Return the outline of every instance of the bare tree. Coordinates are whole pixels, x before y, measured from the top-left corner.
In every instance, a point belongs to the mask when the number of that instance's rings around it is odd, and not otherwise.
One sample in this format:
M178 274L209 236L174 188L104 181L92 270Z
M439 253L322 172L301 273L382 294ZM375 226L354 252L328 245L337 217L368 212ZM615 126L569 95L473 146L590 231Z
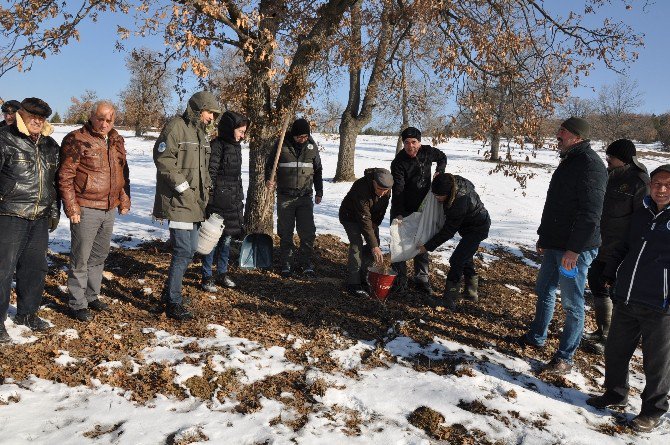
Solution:
M134 128L135 136L141 136L144 132L153 127L159 127L164 123L167 112L166 107L171 95L171 73L168 62L163 57L161 53L145 48L141 48L130 53L126 59L126 66L130 73L130 79L128 85L120 94L125 124Z
M92 106L98 99L97 92L90 90L85 90L80 98L72 97L71 100L71 104L66 112L64 121L68 124L78 124L80 125L86 123L89 119Z
M593 124L595 130L599 138L603 139L607 143L622 138L630 138L634 130L634 121L632 118L633 114L642 106L643 102L642 95L639 91L637 81L626 76L620 76L613 85L604 85L599 91L598 97L594 105L597 118Z
M34 0L14 0L8 7L0 6L0 75L11 69L29 69L35 58L42 58L55 53L78 37L78 26L86 19L96 20L100 13L135 14L140 27L134 29L118 28L122 37L133 34L161 34L175 58L181 62L177 70L181 75L189 71L202 78L209 76L207 61L213 49L232 47L241 50L249 73L244 108L252 123L250 130L250 182L244 222L250 231L270 231L273 195L263 185L264 162L283 116L293 113L314 84L310 76L317 62L325 56L346 11L361 0L154 0ZM630 48L641 43L630 28L618 22L606 19L601 26L587 26L582 15L569 11L566 17L549 13L538 0L493 0L478 2L459 0L415 0L411 5L412 39L418 59L428 60L436 75L447 78L474 77L477 73L519 75L526 74L517 68L527 50L533 51L561 69L561 74L576 76L590 68L591 61L599 59L613 68L630 54ZM585 0L585 13L593 14L603 5L616 1ZM550 102L556 97L549 95L544 99Z

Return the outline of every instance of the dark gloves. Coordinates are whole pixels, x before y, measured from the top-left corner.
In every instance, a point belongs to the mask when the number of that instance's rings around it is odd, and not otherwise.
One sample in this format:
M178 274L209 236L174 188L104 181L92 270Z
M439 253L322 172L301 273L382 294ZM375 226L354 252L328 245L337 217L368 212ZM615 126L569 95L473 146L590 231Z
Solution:
M49 232L51 232L55 231L58 226L59 222L59 218L51 217L53 218L50 218L49 228Z

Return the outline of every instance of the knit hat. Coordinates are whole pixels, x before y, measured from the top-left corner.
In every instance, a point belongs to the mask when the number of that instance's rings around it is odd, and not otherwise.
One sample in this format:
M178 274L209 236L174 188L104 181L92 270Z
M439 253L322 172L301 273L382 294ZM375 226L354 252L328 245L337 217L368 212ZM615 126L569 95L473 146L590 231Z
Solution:
M295 136L306 135L311 134L309 122L303 118L299 118L292 123L291 130L291 135Z
M454 183L454 177L450 174L444 173L440 173L434 178L432 183L431 190L435 195L441 196L445 196L450 194L452 190Z
M390 171L386 169L382 168L376 168L373 175L373 178L377 185L385 189L389 189L393 187L394 181L393 177Z
M583 139L587 139L589 135L590 131L590 126L587 121L581 118L575 117L571 117L564 121L560 126L564 128L575 135L579 136Z
M654 170L652 172L650 175L650 178L654 178L652 177L658 173L663 172L665 172L670 173L670 164L665 164L658 167Z
M636 155L636 148L633 142L627 139L620 139L613 142L608 146L606 150L606 154L612 157L614 157L620 160L626 164L629 164L633 162L633 159Z
M4 102L1 107L1 111L4 113L12 113L18 111L21 107L21 103L16 100L9 100L5 102Z
M401 138L403 142L407 139L410 138L414 138L418 140L419 141L421 141L421 131L414 127L407 127L407 128L403 130L401 134Z
M38 98L33 97L29 98L25 98L21 103L21 108L26 111L32 114L43 117L43 118L47 118L51 115L52 111L48 104L44 101Z

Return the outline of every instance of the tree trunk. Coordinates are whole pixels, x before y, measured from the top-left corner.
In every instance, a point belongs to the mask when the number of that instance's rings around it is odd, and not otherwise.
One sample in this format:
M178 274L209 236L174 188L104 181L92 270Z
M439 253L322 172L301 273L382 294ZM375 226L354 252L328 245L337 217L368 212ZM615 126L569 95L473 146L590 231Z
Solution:
M339 146L338 159L336 174L334 178L334 182L344 182L353 181L356 179L354 170L355 148L357 137L363 125L363 123L345 112L342 117L339 129L340 142Z
M494 130L491 134L491 144L490 155L489 159L493 161L495 161L499 160L500 135L500 133L496 130Z
M258 13L262 19L257 33L241 47L244 51L246 63L250 73L245 107L247 115L250 119L249 181L245 210L245 228L248 233L272 233L273 223L274 191L268 191L265 186L265 162L269 153L273 147L273 141L278 136L279 124L286 113L294 113L298 102L307 94L307 81L311 68L338 27L345 12L356 0L329 0L319 8L318 18L307 35L302 38L293 55L290 67L279 89L276 99L272 101L272 77L271 70L274 58L278 22L273 11L280 3L269 0L261 0Z
M354 165L356 140L361 129L371 121L373 111L379 91L379 84L386 66L386 57L391 38L391 25L389 17L389 3L385 1L381 19L381 26L376 54L364 98L361 105L361 81L362 61L359 56L362 52L362 45L361 32L362 26L361 5L359 1L351 7L351 28L350 44L351 52L349 60L349 95L347 105L342 115L342 119L339 127L340 133L340 143L336 173L334 178L335 182L353 181L355 177Z
M408 84L406 76L406 67L404 59L401 65L401 113L402 117L401 130L402 131L409 126L409 91ZM398 136L398 139L396 149L396 154L400 152L403 148L403 142L401 136Z

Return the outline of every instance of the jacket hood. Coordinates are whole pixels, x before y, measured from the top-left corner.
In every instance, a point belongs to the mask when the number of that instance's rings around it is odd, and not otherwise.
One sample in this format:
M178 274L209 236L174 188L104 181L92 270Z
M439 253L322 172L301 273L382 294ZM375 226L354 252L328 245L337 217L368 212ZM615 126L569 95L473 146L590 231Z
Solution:
M218 124L218 136L222 138L226 142L234 144L239 144L239 141L235 141L234 134L234 129L247 125L248 127L249 120L246 116L232 111L227 111L223 113Z
M204 110L211 111L215 114L215 119L221 114L221 110L216 98L212 93L205 91L197 92L189 99L184 116L190 124L198 124L200 112Z
M20 114L16 112L16 125L19 132L27 136L30 136L30 133L22 119ZM53 133L54 129L52 125L47 121L45 120L44 124L43 124L41 132L40 132L42 136L49 136Z

